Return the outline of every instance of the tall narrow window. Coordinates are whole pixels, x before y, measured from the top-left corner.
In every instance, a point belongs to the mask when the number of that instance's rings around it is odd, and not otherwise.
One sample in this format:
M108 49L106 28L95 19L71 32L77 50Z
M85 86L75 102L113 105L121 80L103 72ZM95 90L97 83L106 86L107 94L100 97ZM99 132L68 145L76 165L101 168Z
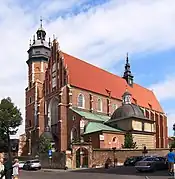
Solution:
M84 100L84 95L83 94L79 94L78 99L78 107L83 108L84 108L85 98Z
M100 99L98 99L98 104L97 109L98 111L102 111L102 100Z

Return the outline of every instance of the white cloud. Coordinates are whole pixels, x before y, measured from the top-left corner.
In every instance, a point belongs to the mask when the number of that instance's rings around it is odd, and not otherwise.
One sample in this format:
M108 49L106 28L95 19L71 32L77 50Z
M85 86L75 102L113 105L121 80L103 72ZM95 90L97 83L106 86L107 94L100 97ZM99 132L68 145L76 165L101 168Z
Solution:
M36 25L36 20L38 21L41 14L46 21L44 25L47 30L49 35L55 34L58 38L61 48L66 52L87 60L92 63L106 68L111 67L120 59L125 57L126 52L133 53L137 53L147 51L155 51L175 47L175 0L142 0L129 0L124 1L112 0L110 2L103 5L92 8L87 12L83 12L84 6L81 7L81 13L71 17L71 8L77 4L78 0L73 0L49 1L51 0L39 1L33 0L27 5L19 5L14 3L19 1L7 0L1 0L0 5L1 9L0 14L0 52L1 56L0 61L1 64L0 69L1 73L0 80L1 85L0 92L0 98L8 96L11 96L14 101L22 110L24 115L24 99L24 90L27 84L27 66L25 62L27 59L27 53L29 41L38 26L39 22ZM62 13L68 10L69 14L66 18L57 17L53 15L59 14L60 9ZM35 9L30 5L33 1L35 4ZM159 88L163 91L165 89Z
M159 100L162 102L166 100L174 100L175 98L175 75L173 74L170 75L172 76L167 76L167 78L166 78L162 81L152 85L152 86L148 88L153 89L154 92ZM173 135L173 131L172 128L174 123L175 125L175 109L168 109L166 112L167 114L169 130L169 135L171 136ZM172 104L171 102L170 105Z
M154 93L155 93L159 100L163 101L164 100L175 99L175 75L172 74L172 75L166 78L165 80L152 85L150 88L151 89L153 89Z

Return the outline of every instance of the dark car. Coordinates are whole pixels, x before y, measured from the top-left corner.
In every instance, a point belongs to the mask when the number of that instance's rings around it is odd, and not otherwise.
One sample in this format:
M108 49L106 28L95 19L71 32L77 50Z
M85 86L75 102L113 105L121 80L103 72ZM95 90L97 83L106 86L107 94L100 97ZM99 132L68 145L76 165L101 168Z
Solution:
M139 161L140 161L145 157L141 156L134 156L126 158L125 163L124 161L124 166L135 166L135 164Z
M25 162L23 166L23 170L40 170L41 168L41 164L39 160L35 159L36 160L29 160Z
M135 164L135 169L140 172L145 171L153 171L160 170L164 170L168 168L168 163L167 163L165 158L163 157L148 157L144 158L144 159L140 161Z

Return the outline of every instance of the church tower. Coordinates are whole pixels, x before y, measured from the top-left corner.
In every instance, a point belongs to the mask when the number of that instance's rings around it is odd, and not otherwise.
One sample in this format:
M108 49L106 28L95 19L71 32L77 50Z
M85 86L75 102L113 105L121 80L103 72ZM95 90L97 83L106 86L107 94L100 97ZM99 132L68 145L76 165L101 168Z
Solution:
M41 19L41 23L36 33L37 34L33 36L33 42L32 44L30 40L30 46L28 52L28 59L26 62L28 66L28 86L26 89L26 109L25 124L25 128L28 140L28 152L29 154L33 153L34 154L37 150L37 144L40 134L43 132L44 128L44 101L43 86L45 78L45 72L48 66L48 62L51 54L51 47L50 38L48 43L46 40L46 32L43 28L42 24L42 20ZM33 142L32 139L36 139Z
M34 82L35 82L38 80L42 82L44 81L45 71L45 70L47 67L48 61L50 57L51 45L50 40L50 38L48 43L45 39L46 37L46 33L42 26L42 21L41 19L41 24L39 29L37 30L36 35L36 39L34 34L33 39L33 43L30 42L30 46L28 52L28 59L26 62L28 65L28 83L29 81L28 87L31 88Z
M123 77L126 81L128 84L129 85L132 87L133 85L133 79L134 77L131 72L129 60L128 56L128 52L126 58L126 60L125 69Z

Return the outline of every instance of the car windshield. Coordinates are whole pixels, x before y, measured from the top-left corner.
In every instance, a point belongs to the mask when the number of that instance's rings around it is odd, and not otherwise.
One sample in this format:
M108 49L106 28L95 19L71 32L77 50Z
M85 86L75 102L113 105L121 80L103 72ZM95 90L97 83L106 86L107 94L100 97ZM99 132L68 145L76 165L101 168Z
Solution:
M148 158L143 159L143 161L156 161L156 158L150 157Z
M39 163L39 161L37 160L33 161L30 162L32 163Z

